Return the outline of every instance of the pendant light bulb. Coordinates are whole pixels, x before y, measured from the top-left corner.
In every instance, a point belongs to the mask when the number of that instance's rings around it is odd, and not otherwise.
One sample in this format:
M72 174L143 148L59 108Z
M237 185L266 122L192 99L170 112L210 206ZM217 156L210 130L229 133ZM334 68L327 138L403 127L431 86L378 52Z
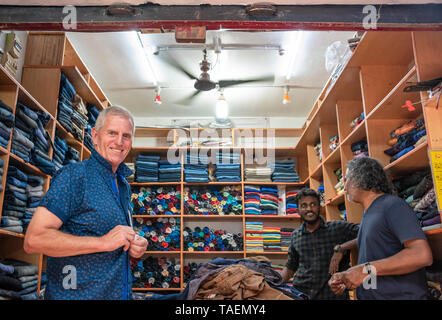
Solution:
M159 105L163 103L162 102L160 95L160 89L159 87L155 89L155 96L154 103Z
M282 103L285 105L286 104L290 103L291 101L291 100L288 94L289 89L287 85L284 90L284 94Z
M226 119L228 116L228 105L222 92L221 92L216 104L216 118L219 119Z

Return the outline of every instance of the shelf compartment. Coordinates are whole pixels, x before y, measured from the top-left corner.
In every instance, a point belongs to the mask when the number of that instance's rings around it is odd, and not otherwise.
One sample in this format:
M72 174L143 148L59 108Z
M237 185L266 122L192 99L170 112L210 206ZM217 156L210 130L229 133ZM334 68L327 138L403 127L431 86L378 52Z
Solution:
M183 182L183 185L186 186L196 186L213 185L241 185L241 182Z
M244 255L244 251L183 251L183 254L186 255L215 255L213 254L220 255Z
M321 144L322 150L322 157L323 161L332 153L337 149L331 151L330 146L330 138L337 136L339 140L338 128L336 122L336 114L335 117L335 122L331 124L321 124L320 133L322 145Z
M145 250L144 255L156 255L169 254L173 254L177 255L178 253L178 255L182 252L179 250L175 251L146 251Z
M42 111L50 115L52 120L55 120L53 115L52 115L29 93L26 89L21 86L20 85L18 92L18 102L22 103L23 104L29 108L35 111Z
M26 162L18 156L14 154L11 151L10 156L10 161L9 163L14 165L18 167L19 169L25 171L23 172L28 173L46 178L50 176L48 175L35 166L31 164Z
M68 144L72 146L79 151L81 151L81 148L83 148L83 144L78 140L69 132L57 121L56 122L57 134L61 139L65 140Z
M166 147L176 144L176 133L177 131L171 128L152 128L136 127L134 137L134 146Z
M352 129L351 125L350 125L353 120L359 117L363 111L362 101L358 100L338 100L336 106L336 110L338 122L338 129L340 141L342 143L356 130L361 126L361 123Z
M302 182L254 182L244 181L243 184L246 185L263 185L261 186L270 185L283 185L296 187L300 187L304 186L304 183Z
M339 209L337 205L327 205L326 208L326 213L327 221L338 221L343 220L340 215L341 215L341 211Z
M340 148L338 147L333 154L331 154L329 159L324 162L323 170L325 198L326 203L333 199L337 194L337 190L333 187L339 182L334 172L337 169L341 168L341 163Z
M430 162L428 156L428 149L427 151L428 144L425 142L398 159L384 167L384 171L389 171L394 176L398 176L402 175L422 169L430 166Z
M341 146L339 145L324 161L324 165L328 164L329 163L336 163L340 162L340 152Z

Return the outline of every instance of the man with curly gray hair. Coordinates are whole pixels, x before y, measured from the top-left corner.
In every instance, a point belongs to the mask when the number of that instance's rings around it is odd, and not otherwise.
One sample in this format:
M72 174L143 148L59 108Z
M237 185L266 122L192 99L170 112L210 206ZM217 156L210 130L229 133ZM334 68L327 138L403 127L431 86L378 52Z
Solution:
M345 178L345 191L347 198L351 201L361 204L364 211L357 240L359 251L358 264L343 272L334 274L328 283L335 294L341 294L346 289L356 289L357 299L426 299L426 279L424 267L432 264L432 253L424 233L419 225L415 214L411 207L402 199L391 194L391 187L381 164L375 159L369 157L355 158L348 163Z

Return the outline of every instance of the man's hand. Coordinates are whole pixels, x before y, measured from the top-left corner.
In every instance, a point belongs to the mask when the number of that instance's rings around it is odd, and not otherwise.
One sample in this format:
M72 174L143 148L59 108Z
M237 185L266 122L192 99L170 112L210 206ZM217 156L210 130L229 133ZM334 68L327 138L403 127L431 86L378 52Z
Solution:
M134 240L135 236L135 232L132 228L128 226L119 225L115 227L105 235L101 237L103 242L104 250L102 251L113 251L123 246L124 251L126 251L130 248L131 244Z
M134 258L139 258L143 255L147 248L148 242L145 238L138 235L137 236L136 234L134 239L131 243L129 250L129 255Z
M343 255L343 253L341 252L335 252L332 257L330 263L329 270L329 274L333 275L334 274L339 270L339 265L342 259Z
M346 288L345 285L342 280L342 273L334 273L330 279L328 283L330 287L331 291L337 295L341 295L345 292Z
M367 273L363 273L363 271L364 265L360 264L362 265L357 265L343 272L342 273L342 281L347 289L351 290L355 289L360 286L368 275Z

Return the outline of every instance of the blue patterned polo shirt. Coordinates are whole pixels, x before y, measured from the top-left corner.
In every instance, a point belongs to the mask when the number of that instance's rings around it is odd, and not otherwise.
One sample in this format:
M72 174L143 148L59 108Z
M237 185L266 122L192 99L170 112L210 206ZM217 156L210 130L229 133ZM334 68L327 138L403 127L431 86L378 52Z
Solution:
M118 168L116 174L112 172L111 164L93 149L91 158L81 162L67 165L60 169L54 175L49 189L39 205L45 207L63 221L60 231L77 236L85 236L100 237L106 234L118 225L132 225L132 218L129 211L130 187L125 178L133 173L123 162ZM129 254L122 247L114 251L94 253L67 257L47 257L47 284L45 292L45 299L75 299L130 299L132 291L132 276L129 261ZM117 176L119 196L115 192L114 178ZM74 272L76 276L76 289L72 288L72 283Z

